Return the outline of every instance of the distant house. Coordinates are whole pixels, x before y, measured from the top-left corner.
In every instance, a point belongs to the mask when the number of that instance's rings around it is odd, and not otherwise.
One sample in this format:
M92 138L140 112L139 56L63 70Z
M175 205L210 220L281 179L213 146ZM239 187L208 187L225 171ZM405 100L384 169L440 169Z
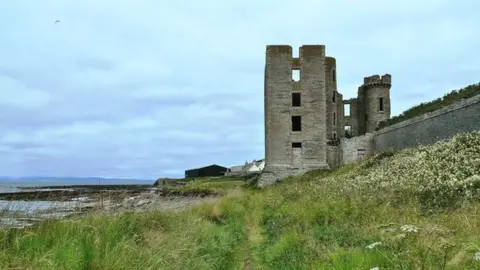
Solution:
M242 175L242 173L244 169L245 165L239 165L237 166L233 166L230 168L228 170L225 174L227 176L238 176Z
M257 173L263 171L263 170L265 166L265 160L263 159L261 160L253 160L253 162L249 164L248 168L247 169L247 175L253 173Z
M223 176L227 172L228 168L214 164L212 165L206 166L204 167L187 170L185 172L185 178L197 177L218 176Z
M265 161L266 160L263 159L259 160L253 160L253 162L249 163L246 161L244 165L239 165L230 167L228 170L225 174L227 176L247 176L254 173L257 173L262 172L265 166Z

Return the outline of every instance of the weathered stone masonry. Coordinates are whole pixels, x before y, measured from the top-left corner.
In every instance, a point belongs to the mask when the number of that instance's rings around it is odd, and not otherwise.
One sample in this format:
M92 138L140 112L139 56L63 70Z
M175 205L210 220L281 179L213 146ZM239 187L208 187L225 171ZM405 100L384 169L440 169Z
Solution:
M480 95L465 99L440 109L384 128L374 133L373 140L374 152L377 153L390 149L401 149L414 147L431 144L440 140L449 139L459 133L476 131L474 130L480 130Z
M284 45L267 46L265 72L265 157L266 165L259 182L260 187L272 184L285 176L293 175L315 169L332 169L357 161L365 156L391 149L401 149L431 144L439 140L448 139L461 132L469 132L480 129L480 95L456 103L433 112L422 115L374 132L379 122L390 118L390 98L391 78L389 74L366 77L358 90L357 97L345 100L337 90L337 70L335 58L326 56L324 45L301 46L299 58L292 58L292 47ZM300 81L292 81L292 70L300 70ZM350 127L353 138L349 139L344 136L346 127ZM345 104L350 106L350 112L344 112Z
M315 169L329 169L341 166L341 150L339 146L340 138L344 137L345 125L351 125L352 131L356 136L375 130L377 122L390 118L390 98L391 76L387 74L381 77L377 75L364 78L364 83L359 89L357 98L348 101L352 105L350 115L344 118L344 104L343 97L337 90L337 70L335 58L326 56L325 45L305 45L300 48L299 58L292 57L292 47L285 45L268 45L266 51L265 80L265 153L266 165L258 186L265 186L273 183L279 179L289 175L293 175ZM291 76L295 69L300 71L300 80L295 82Z

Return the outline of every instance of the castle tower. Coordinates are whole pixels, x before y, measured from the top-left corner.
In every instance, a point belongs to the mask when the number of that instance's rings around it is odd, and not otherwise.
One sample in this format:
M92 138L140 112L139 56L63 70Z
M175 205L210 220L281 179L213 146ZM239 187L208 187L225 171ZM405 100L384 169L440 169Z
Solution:
M359 108L358 107L359 130L360 134L369 133L373 132L381 121L389 120L391 112L390 103L391 74L386 74L382 76L376 75L364 78L364 84L360 87L358 92Z
M340 134L338 131L338 127L342 124L338 121L340 117L338 112L337 103L342 102L338 100L337 90L336 67L336 62L335 58L331 57L326 57L326 72L325 76L326 80L326 95L327 117L327 140L337 139Z
M259 187L272 184L281 178L314 169L328 169L326 149L327 133L327 91L325 45L305 45L300 48L299 58L292 58L292 47L283 45L268 45L266 51L265 82L264 90L265 100L265 160L266 164L263 174L259 181Z

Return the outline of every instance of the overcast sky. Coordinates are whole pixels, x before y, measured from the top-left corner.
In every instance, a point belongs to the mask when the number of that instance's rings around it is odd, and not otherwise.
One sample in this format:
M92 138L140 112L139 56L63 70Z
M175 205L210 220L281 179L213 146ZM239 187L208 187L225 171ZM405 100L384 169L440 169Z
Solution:
M480 21L478 0L421 0L409 1L361 0L311 1L253 0L234 1L92 0L74 1L56 0L0 0L0 175L17 176L98 176L154 179L163 176L182 176L185 169L214 163L229 166L264 157L263 98L263 75L266 44L290 44L297 53L301 44L325 44L328 55L337 58L338 89L347 98L355 97L357 89L367 75L392 73L392 111L394 115L418 103L435 99L450 91L479 81L480 67Z

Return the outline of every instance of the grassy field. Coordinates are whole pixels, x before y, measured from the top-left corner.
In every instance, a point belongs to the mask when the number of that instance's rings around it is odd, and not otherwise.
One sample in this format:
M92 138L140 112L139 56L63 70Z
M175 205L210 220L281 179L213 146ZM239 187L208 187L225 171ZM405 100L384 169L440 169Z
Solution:
M185 179L180 179L172 181L176 183L183 182L187 184L184 186L178 186L170 184L167 180L162 192L169 194L176 195L225 195L230 190L239 187L245 186L246 182L243 178L235 177L199 177L201 178Z
M138 269L378 269L448 269L480 269L480 132L457 136L449 142L440 142L432 146L382 154L332 172L312 172L301 176L285 179L282 183L263 190L250 189L235 181L229 182L216 179L197 181L182 189L208 188L221 189L224 195L219 201L177 213L158 213L124 214L108 217L99 213L80 219L47 222L22 230L0 231L0 269Z

